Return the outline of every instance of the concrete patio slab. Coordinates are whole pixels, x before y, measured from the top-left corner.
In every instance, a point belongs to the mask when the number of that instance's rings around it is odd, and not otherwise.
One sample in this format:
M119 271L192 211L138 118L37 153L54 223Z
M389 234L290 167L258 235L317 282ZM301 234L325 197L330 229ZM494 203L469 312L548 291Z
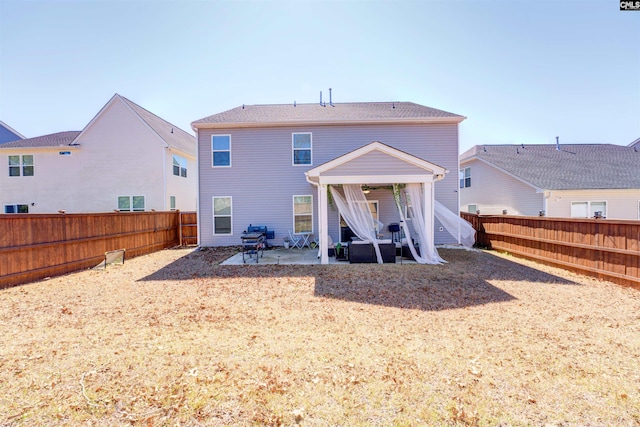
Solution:
M301 265L320 264L320 260L318 257L318 249L303 249L291 248L287 249L280 247L274 247L263 252L256 262L256 255L251 255L245 254L245 259L243 263L242 251L236 254L221 263L221 265L237 265L248 264L257 265L279 264L286 265ZM329 257L329 264L342 264L349 265L349 262L345 260L336 260L335 257ZM396 263L411 264L416 264L416 262L406 258L396 257Z

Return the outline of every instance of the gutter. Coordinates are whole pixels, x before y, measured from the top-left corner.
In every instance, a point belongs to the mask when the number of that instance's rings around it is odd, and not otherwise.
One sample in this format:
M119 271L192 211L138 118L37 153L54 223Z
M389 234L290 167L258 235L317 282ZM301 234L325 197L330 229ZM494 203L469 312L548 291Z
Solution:
M194 131L197 129L252 128L261 127L279 127L309 125L327 126L354 125L376 125L399 124L458 124L467 118L463 116L458 117L439 117L415 119L417 118L399 119L353 120L308 120L304 119L298 120L290 120L278 122L219 122L215 123L197 122L192 122L191 126Z

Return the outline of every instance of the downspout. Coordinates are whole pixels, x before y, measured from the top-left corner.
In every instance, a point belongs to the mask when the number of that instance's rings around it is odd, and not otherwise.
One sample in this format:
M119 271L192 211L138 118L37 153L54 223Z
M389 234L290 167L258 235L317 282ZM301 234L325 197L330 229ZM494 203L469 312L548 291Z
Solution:
M166 157L167 152L170 148L166 147L163 151L163 205L162 203L163 209L161 210L166 211L167 209L166 203L167 199L167 178L166 169L167 155Z
M201 204L200 195L200 176L199 145L199 141L198 128L192 127L195 133L196 145L196 186L197 190L196 199L196 210L197 218L196 223L199 224L197 228L197 245L199 248L201 244L202 222L200 208Z

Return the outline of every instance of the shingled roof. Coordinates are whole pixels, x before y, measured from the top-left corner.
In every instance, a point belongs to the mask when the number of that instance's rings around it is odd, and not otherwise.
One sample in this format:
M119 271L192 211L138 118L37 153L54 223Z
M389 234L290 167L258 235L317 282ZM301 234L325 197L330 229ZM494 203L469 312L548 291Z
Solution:
M607 144L563 144L558 147L554 144L534 145L477 145L460 156L461 165L468 161L476 158L494 166L540 189L547 190L594 189L640 189L640 149L632 147Z
M192 122L192 126L196 128L257 126L272 125L283 125L299 123L324 124L371 123L440 122L459 123L467 117L409 102L361 102L363 103L300 104L245 105Z
M0 144L0 149L9 148L37 148L46 147L69 146L80 133L80 131L65 131L41 136L37 137L24 139Z

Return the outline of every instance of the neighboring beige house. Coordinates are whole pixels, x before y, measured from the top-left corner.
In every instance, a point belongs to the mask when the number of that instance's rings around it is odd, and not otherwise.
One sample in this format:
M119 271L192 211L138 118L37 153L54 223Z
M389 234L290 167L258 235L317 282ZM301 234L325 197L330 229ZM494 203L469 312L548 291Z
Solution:
M4 165L5 172L0 174L0 207L3 213L103 212L116 210L127 211L162 210L196 210L196 144L193 136L116 93L82 131L64 132L0 144L0 165Z
M621 146L608 144L532 145L483 145L475 146L460 156L460 211L484 214L500 214L537 216L586 218L600 215L612 219L640 219L640 149L632 146Z

